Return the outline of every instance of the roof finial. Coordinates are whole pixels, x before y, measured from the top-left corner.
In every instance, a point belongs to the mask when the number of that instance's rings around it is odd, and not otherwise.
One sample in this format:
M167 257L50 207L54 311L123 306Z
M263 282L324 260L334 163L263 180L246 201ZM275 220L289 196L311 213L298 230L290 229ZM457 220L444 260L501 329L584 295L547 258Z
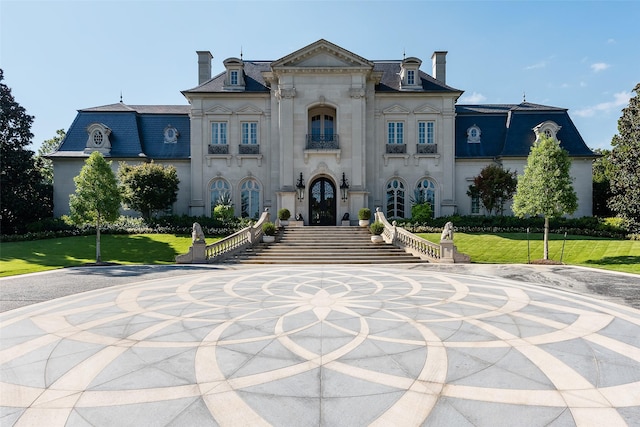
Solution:
M523 91L523 102L526 102L526 93L527 92Z
M406 58L406 48L403 48L403 60L407 59Z
M240 54L240 58L242 61L243 57L243 53L242 46L241 44Z
M120 93L120 103L123 103L123 99L122 90Z

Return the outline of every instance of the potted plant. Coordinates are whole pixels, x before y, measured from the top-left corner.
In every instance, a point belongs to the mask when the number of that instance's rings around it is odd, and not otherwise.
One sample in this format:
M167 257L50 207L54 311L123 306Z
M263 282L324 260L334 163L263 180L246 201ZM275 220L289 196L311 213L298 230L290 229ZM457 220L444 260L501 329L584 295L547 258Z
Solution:
M370 240L374 243L382 243L384 238L380 235L383 233L384 229L385 228L383 223L378 221L376 221L371 224L369 228L372 235Z
M264 223L263 222L262 228L263 234L262 238L263 242L268 243L273 243L275 240L275 236L276 228L274 223L269 221Z
M368 208L361 208L358 212L359 226L363 227L367 227L369 225L369 221L371 217L371 210Z
M278 210L277 214L280 225L284 227L288 225L289 223L289 219L291 215L289 210L285 208L281 208L283 209Z

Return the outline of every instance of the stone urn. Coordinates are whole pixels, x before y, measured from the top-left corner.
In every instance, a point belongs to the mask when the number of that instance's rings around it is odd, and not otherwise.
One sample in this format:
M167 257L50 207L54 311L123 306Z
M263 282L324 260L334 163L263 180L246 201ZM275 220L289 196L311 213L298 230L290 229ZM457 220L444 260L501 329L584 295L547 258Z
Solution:
M265 243L273 243L275 240L275 236L271 235L263 235L262 237L262 241Z
M379 244L384 242L384 240L382 236L380 235L372 235L371 237L371 241L376 244Z

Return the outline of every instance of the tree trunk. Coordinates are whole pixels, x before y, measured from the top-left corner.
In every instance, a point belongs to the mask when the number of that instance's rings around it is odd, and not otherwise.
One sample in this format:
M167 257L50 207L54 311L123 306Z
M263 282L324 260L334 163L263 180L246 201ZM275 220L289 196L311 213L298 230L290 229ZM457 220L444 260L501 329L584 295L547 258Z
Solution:
M99 213L98 213L96 221L96 263L100 263L101 261L100 237L100 217Z
M548 255L549 251L548 247L549 241L548 242L549 234L549 219L546 215L545 217L544 228L544 241L543 245L544 249L543 258L544 260L548 260Z

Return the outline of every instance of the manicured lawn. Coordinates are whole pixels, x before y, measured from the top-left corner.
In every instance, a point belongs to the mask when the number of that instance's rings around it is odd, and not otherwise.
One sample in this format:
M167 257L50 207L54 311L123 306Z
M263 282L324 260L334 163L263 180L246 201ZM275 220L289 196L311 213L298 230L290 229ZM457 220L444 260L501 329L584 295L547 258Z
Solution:
M549 259L560 261L562 255L562 262L566 264L586 266L640 274L640 241L633 241L577 236L568 236L564 246L564 254L562 253L563 243L563 235L551 234L549 245ZM482 234L476 234L456 233L454 237L455 244L459 251L470 255L473 263L528 263L527 237L526 233ZM531 260L541 259L543 255L543 234L529 234L529 240ZM420 236L430 241L438 243L440 238L440 233L421 233Z
M81 265L87 263L95 262L95 236L78 236L71 237L22 242L0 243L0 276L7 276ZM191 242L191 236L179 236L168 234L142 234L138 235L102 235L101 240L101 251L102 261L124 264L172 264L176 255L187 252ZM216 239L207 239L209 243Z

